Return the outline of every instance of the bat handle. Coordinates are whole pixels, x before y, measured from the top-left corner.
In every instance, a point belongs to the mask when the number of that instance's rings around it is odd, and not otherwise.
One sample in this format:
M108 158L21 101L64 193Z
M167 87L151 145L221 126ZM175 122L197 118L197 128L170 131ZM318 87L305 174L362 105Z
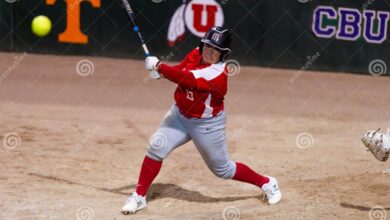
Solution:
M151 56L149 51L145 43L142 44L142 45L144 52L146 56L147 57Z
M138 26L134 26L133 29L134 32L138 34L140 41L141 39L142 47L146 56L147 57L151 56L149 51L146 45L140 32L139 33L139 28Z

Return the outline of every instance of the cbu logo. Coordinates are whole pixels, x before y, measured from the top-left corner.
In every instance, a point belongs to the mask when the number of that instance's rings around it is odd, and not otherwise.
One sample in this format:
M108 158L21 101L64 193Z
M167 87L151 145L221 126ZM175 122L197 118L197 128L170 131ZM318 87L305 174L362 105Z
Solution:
M312 30L317 37L324 38L331 38L335 36L338 39L351 41L355 41L363 35L365 40L370 43L381 44L387 39L387 31L390 12L384 11L363 10L363 13L356 9L339 7L337 11L333 7L327 6L319 6L314 10L313 17ZM338 23L336 25L331 23Z

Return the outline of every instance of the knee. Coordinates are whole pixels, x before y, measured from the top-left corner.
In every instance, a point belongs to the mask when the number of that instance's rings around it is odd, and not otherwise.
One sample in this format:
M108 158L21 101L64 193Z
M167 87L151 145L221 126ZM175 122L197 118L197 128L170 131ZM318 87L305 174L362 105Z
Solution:
M210 169L213 173L216 176L223 179L231 179L234 177L236 170L236 166L234 162L230 161L229 162L225 164L222 166L218 166L210 167Z
M169 151L168 142L165 135L161 133L157 132L150 138L150 140L147 149L147 153L146 155L151 158L156 160L161 161L166 158L169 154Z
M168 154L165 153L157 149L150 146L148 146L148 151L146 152L146 156L147 156L152 159L159 161L163 161L166 157L167 159Z
M148 148L150 148L156 150L167 149L169 144L167 135L166 135L162 132L157 131L157 132L154 133L149 140L149 143Z

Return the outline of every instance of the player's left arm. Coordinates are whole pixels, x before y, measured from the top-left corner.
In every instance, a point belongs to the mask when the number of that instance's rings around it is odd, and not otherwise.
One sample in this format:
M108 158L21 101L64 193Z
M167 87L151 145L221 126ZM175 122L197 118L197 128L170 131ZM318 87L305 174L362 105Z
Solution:
M212 79L222 74L224 70L218 69L213 66L207 67L203 69L190 71L177 69L168 65L164 64L160 64L158 67L158 72L162 75L169 80L186 88L201 90L205 91L209 91L218 89L220 86L214 83Z
M166 78L171 81L184 87L191 88L197 88L199 87L196 79L192 72L185 70L181 70L177 68L164 64L160 64L158 67L158 72L164 76Z

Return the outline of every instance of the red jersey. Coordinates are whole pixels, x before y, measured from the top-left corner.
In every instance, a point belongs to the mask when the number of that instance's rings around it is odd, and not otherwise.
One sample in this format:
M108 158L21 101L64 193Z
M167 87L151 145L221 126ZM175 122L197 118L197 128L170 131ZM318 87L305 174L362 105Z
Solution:
M188 118L205 118L214 117L224 109L224 97L227 92L227 74L226 65L223 61L215 64L206 64L202 63L202 57L198 48L196 48L190 52L180 64L172 67L162 63L159 67L159 73L165 76L169 80L177 84L178 84L174 97L177 105L181 113Z

